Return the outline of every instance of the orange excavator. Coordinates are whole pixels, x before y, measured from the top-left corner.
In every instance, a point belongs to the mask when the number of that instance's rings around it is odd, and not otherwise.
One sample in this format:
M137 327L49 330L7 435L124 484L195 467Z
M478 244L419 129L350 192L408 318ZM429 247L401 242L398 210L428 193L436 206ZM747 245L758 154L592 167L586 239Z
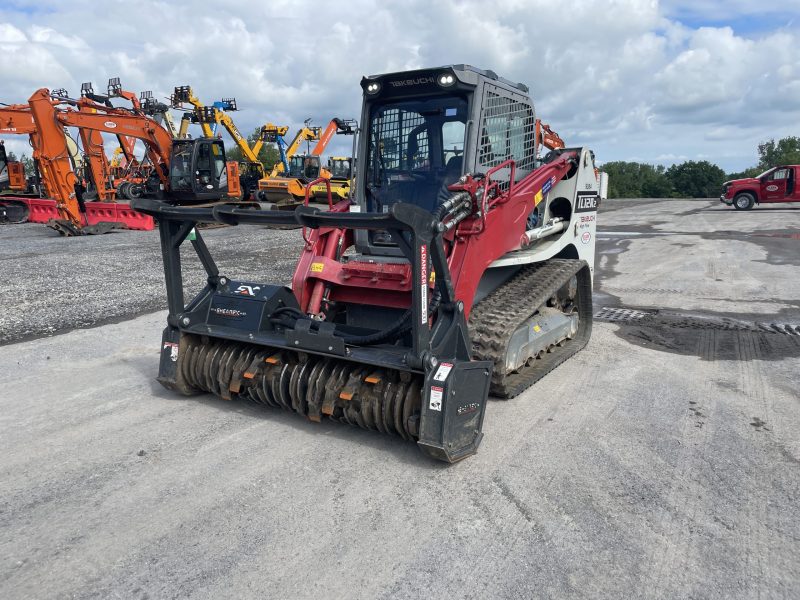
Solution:
M280 176L261 179L258 183L258 199L265 201L276 202L276 208L293 208L304 201L306 188L310 182L320 179L330 179L330 172L321 167L321 156L335 134L348 135L355 135L356 122L352 120L346 120L334 118L329 123L320 136L319 140L309 155L295 155L290 158L288 172Z
M64 102L78 106L78 110L53 106L48 89L40 89L28 100L42 146L35 150L35 157L48 164L53 173L58 197L67 200L57 205L61 218L50 224L65 236L86 233L81 213L81 203L74 193L76 179L66 155L63 135L56 135L65 127L76 127L82 130L106 133L116 135L122 130L126 136L142 141L153 170L149 179L142 185L136 197L158 199L177 204L200 204L236 198L241 194L237 163L225 161L224 146L222 140L209 138L187 139L174 139L167 130L148 117L94 103L89 100ZM126 203L117 203L109 206L129 208ZM101 229L106 229L109 224L103 223Z
M552 150L562 149L566 147L565 143L561 137L555 132L551 128L549 124L542 123L540 119L535 119L535 137L537 144Z
M196 204L238 198L240 194L238 163L226 163L222 140L203 138L195 140L174 140L171 134L151 118L94 102L86 97L76 101L61 96L55 100L48 89L39 89L29 100L29 104L0 107L0 133L21 133L30 135L33 149L33 158L38 163L49 199L38 200L48 218L45 222L63 235L77 235L106 232L119 227L153 229L152 219L132 210L127 203L88 202L83 199L83 185L73 165L64 133L64 127L77 127L85 137L93 133L123 134L128 138L142 141L153 169L148 180L140 184L136 197L154 198L177 204ZM5 204L25 205L30 209L37 201L20 198L2 198ZM73 108L60 107L70 104Z
M27 180L23 165L19 162L13 161L8 161L4 146L0 146L0 173L7 171L7 181L2 184L4 194L0 198L0 221L15 223L21 223L27 221L31 215L31 203L35 201L28 192ZM35 152L36 148L40 146L40 135L35 125L29 105L25 104L16 104L0 107L0 135L14 134L19 135L27 135L34 152L34 159L37 163L43 193L54 197L57 192L49 165L39 164ZM64 137L64 132L62 128L60 136Z

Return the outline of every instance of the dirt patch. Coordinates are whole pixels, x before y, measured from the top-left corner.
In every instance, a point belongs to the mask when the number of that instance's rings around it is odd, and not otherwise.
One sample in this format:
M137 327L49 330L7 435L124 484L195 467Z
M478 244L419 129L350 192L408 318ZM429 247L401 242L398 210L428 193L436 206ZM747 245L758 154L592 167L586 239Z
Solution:
M754 360L773 361L800 357L800 322L777 322L760 315L761 321L748 321L713 315L693 315L649 313L642 316L638 312L637 319L629 321L616 321L620 326L616 332L618 336L637 346L682 355L694 355L709 361L724 360L747 361Z

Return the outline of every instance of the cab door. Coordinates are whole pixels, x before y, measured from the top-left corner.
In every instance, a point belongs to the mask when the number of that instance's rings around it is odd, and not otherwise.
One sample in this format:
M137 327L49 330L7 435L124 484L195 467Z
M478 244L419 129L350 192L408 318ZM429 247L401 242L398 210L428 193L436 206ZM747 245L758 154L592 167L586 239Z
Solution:
M195 150L194 173L194 191L198 200L215 200L220 198L228 192L228 186L224 147L222 140L215 140L199 139Z
M779 202L786 201L787 189L787 182L790 172L789 168L782 167L777 169L768 175L761 184L762 190L762 202Z
M787 201L800 202L800 184L798 184L798 176L800 176L800 166L789 167L790 171L789 179L787 181L787 192L786 197Z

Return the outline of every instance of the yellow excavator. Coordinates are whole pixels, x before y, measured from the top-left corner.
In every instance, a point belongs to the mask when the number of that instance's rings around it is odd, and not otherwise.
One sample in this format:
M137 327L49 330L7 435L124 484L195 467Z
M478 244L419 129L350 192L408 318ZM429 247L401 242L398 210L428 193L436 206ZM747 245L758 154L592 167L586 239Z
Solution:
M321 164L321 156L330 141L335 134L348 135L355 135L357 129L355 121L334 118L317 138L317 142L310 154L294 155L288 157L288 167L283 174L279 173L268 178L262 179L258 182L258 200L274 202L277 208L294 208L305 199L306 185L321 177L326 179L330 179L330 172L323 168ZM308 128L307 122L301 133L306 129L315 129L319 132L319 128Z

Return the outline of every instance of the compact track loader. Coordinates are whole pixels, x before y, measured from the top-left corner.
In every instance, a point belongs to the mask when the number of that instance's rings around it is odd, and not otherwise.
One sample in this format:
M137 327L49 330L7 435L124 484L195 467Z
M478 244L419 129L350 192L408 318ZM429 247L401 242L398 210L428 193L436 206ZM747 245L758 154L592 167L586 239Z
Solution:
M157 379L166 387L186 395L205 392L291 411L315 422L327 418L415 441L426 454L453 463L475 452L480 442L488 395L514 397L586 345L592 329L592 285L596 220L600 187L592 152L586 148L559 148L539 161L534 109L527 87L470 66L458 65L364 78L357 181L353 197L327 208L300 206L293 212L250 210L235 206L177 207L146 200L134 201L134 207L159 221L169 312ZM232 225L249 223L269 227L302 226L304 245L290 288L220 274L196 224L213 220ZM186 304L184 297L180 247L188 238L207 273L206 286Z

